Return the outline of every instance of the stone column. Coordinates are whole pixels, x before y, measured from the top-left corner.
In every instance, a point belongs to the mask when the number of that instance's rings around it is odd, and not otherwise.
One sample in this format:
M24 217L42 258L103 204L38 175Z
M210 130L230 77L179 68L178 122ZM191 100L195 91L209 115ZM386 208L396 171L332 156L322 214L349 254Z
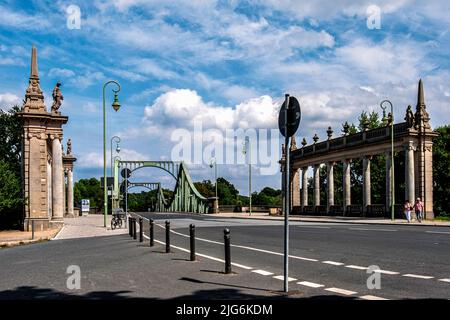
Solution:
M371 156L365 156L363 159L363 212L367 212L367 206L371 205L371 186L370 177L371 179L370 172L370 164Z
M314 165L314 204L315 206L319 206L320 204L320 165Z
M302 167L302 195L301 199L302 203L302 211L305 206L308 206L308 177L307 173L308 171L308 167L304 167L303 169Z
M391 152L386 152L385 155L386 160L385 162L386 170L385 174L386 178L386 203L385 201L386 208L386 212L390 212L391 198L392 193L391 186Z
M294 169L293 172L291 186L291 207L295 207L293 206L299 207L300 205L300 169Z
M67 202L68 214L69 216L73 216L74 214L74 208L73 189L73 171L74 170L70 169L68 171L68 176L67 189L68 187L67 194Z
M405 194L405 198L411 202L409 203L414 203L415 199L415 189L414 166L414 148L411 143L406 147L406 152L405 150L406 156L406 161L405 170L406 168L405 177L406 183Z
M62 220L64 212L63 211L63 168L62 155L61 142L58 137L55 137L52 142L52 204L52 208L53 220Z
M347 206L351 205L351 175L350 177L351 169L351 165L350 167L351 160L347 159L343 161L343 194L344 214L346 211Z
M334 205L334 162L331 162L327 163L327 201L328 199L327 207L327 211L329 211L330 207Z

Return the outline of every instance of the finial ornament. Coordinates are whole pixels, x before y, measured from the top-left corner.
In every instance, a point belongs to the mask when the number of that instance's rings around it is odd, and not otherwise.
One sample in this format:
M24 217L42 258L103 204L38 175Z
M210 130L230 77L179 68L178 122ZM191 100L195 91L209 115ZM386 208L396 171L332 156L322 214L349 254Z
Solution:
M349 133L350 126L347 121L341 126L343 126L343 130L342 131L344 134L344 136L347 136Z
M36 47L32 46L31 64L30 71L29 84L23 102L22 110L25 112L32 112L36 111L41 112L45 112L46 110L44 102L44 97L42 91L40 87L40 83L38 74L37 51Z
M307 145L307 142L305 138L304 137L301 143L303 148L304 147Z
M72 154L72 143L70 137L67 142L67 154L70 155Z
M316 133L313 137L314 144L318 142L317 141L319 140L319 138Z
M428 114L426 110L426 108L424 96L424 92L422 79L419 80L418 91L418 97L415 116L415 127L417 130L424 129L431 129L429 122L430 119Z
M329 140L332 138L333 131L331 127L332 126L329 126L326 132L327 132L328 141Z

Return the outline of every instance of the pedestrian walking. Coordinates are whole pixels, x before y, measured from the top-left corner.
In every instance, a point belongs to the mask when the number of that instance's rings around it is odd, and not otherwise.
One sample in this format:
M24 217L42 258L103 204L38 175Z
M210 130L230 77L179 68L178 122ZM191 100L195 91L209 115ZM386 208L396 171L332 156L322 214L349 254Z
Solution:
M415 203L414 208L417 220L421 223L423 219L423 204L420 198L417 198Z
M406 218L409 224L411 221L411 213L412 207L409 201L410 200L406 200L404 206L404 213Z

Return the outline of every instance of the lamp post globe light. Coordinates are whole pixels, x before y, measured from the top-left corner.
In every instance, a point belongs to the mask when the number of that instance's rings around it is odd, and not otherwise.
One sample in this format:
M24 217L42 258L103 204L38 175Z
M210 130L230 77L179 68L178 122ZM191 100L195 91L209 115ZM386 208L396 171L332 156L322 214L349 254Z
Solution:
M245 156L247 154L247 150L248 150L249 156L249 180L249 214L251 217L252 211L252 207L251 182L251 151L250 140L248 136L246 138L245 136L245 141L243 143L243 147L242 152Z
M394 209L395 203L395 194L394 190L395 186L394 179L395 179L394 172L394 121L393 104L388 100L383 100L380 104L381 109L382 107L383 113L383 118L385 118L385 114L386 106L383 105L385 104L389 104L390 106L390 115L389 119L391 127L391 164L390 177L391 175L390 184L391 197L390 201L391 219L393 221L395 216L394 212L395 208Z
M108 193L107 180L106 157L106 104L105 91L108 84L115 84L117 88L116 90L112 90L114 94L114 100L112 104L112 108L117 112L120 108L120 104L118 98L118 93L121 89L120 85L116 80L111 80L104 83L102 92L103 94L103 162L103 166L104 186L103 184L104 190L104 227L106 227L106 223L108 210Z
M117 200L117 202L114 201L114 197L113 196L111 202L112 206L112 209L116 208L117 205L117 208L119 203L120 205L120 190L119 192L119 198L115 200ZM116 155L113 159L112 161L113 165L113 172L112 176L114 177L114 165L117 159L119 162L121 159L120 157ZM125 227L127 222L128 221L125 221Z

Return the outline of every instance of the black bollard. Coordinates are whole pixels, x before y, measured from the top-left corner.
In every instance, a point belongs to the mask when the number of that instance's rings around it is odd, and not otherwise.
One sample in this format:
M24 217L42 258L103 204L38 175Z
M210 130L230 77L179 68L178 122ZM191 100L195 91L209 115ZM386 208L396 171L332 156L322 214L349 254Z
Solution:
M150 219L149 222L150 226L149 226L150 228L150 232L149 230L150 236L149 234L150 240L150 247L153 247L154 245L154 223L153 219Z
M190 224L190 261L194 261L196 260L195 247L195 226L194 224Z
M143 242L143 219L141 216L139 219L139 242Z
M229 274L232 272L231 265L231 261L230 242L230 230L226 228L225 230L224 228L224 238L225 258L225 274Z
M165 223L166 237L166 253L170 253L170 221L166 221Z
M129 217L128 218L128 224L129 236L132 237L132 225L131 221L132 221L131 219L133 218Z
M137 238L137 229L136 218L133 218L133 239L136 240Z
M35 220L32 220L32 238L34 241L35 233Z

